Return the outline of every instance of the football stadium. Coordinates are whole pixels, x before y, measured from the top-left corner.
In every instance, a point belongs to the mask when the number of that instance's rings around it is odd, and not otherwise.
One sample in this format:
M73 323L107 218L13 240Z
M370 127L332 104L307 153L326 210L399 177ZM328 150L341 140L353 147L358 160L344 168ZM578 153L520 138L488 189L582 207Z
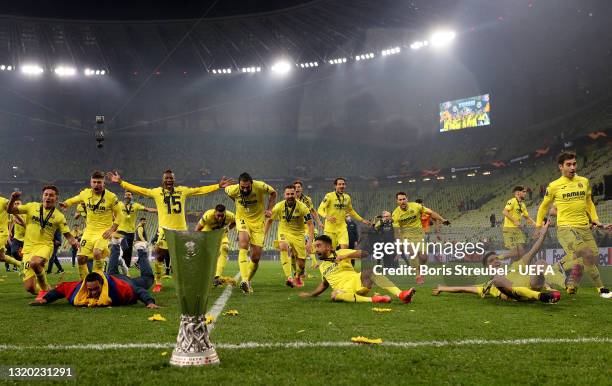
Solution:
M103 2L21 0L0 3L0 321L0 384L172 385L499 384L610 385L612 373L607 362L612 352L612 2L601 0L274 0L153 2L108 0Z

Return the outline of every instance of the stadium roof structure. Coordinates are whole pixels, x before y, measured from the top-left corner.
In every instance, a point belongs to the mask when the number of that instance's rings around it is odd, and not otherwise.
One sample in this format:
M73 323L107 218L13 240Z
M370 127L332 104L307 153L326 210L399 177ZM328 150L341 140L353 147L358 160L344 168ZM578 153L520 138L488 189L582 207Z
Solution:
M296 61L323 61L334 56L349 56L362 50L384 49L415 38L416 34L436 20L442 20L455 9L458 0L412 1L378 0L329 0L307 1L301 0L228 2L207 0L197 2L187 1L178 6L174 3L147 5L141 2L124 2L110 1L97 4L72 1L53 2L42 6L30 0L0 5L0 53L0 61L18 66L28 61L34 61L49 69L61 62L80 68L102 68L116 76L142 71L150 71L166 57L170 57L160 72L209 71L214 68L266 66L276 57L283 55Z

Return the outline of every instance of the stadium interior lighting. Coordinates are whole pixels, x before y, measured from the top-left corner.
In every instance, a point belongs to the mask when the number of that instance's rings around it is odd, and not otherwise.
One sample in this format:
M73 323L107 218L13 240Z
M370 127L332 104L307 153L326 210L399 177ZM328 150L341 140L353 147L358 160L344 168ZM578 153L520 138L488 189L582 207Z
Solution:
M443 176L439 176L435 179L439 180L443 180L446 178Z
M484 175L489 175L492 173L490 171L486 171L486 172L481 173Z
M456 175L452 175L451 177L452 179L456 179L458 177Z
M381 52L382 56L394 55L399 53L401 52L401 48L397 46L397 47L386 49Z
M358 61L362 60L371 59L375 57L376 56L372 53L365 53L367 54L363 54L355 56L355 60Z
M425 41L417 41L413 42L410 46L411 49L416 50L417 50L429 45L429 43L426 39Z
M259 72L261 71L261 67L244 67L240 70L244 73L252 73Z
M451 42L456 37L456 33L453 31L438 31L433 33L430 39L432 46L441 47L439 46L444 46Z
M21 72L26 75L39 75L43 73L44 72L43 68L38 65L34 64L26 64L21 67Z
M412 183L416 182L416 179L410 179L409 182Z
M468 173L467 175L468 177L472 177L475 176L475 173Z
M272 65L271 70L276 73L281 75L287 73L291 70L291 66L289 62L285 60L279 60Z
M13 70L13 66L9 65L2 64L1 66L0 64L0 71L11 71Z
M337 58L329 60L329 64L338 64L345 63L347 62L347 58L343 57L345 58Z
M319 66L318 62L304 62L306 63L301 63L298 65L302 68L310 68L317 67Z
M232 73L232 69L230 68L226 68L222 69L213 69L212 72L214 74L230 74Z
M430 181L431 179L427 177L428 178L423 178L423 181Z
M397 182L398 184L402 184L404 182L402 180L398 180Z
M73 67L71 67L59 66L54 69L55 74L60 77L68 77L76 75L76 69Z

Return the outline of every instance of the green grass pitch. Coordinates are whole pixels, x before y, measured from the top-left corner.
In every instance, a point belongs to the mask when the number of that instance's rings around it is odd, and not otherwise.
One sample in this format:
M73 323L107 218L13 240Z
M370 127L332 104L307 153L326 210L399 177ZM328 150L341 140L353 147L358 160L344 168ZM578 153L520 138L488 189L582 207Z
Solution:
M27 306L32 299L22 288L18 276L13 273L0 273L0 366L26 366L69 365L76 369L76 382L83 384L146 384L155 385L178 384L262 384L462 384L609 384L612 374L608 361L612 352L612 301L599 298L592 288L584 288L575 296L562 295L560 304L506 303L493 299L482 299L466 294L443 294L438 297L431 296L431 286L419 286L412 304L406 305L395 302L380 306L392 308L390 313L374 313L371 304L353 304L331 303L328 293L312 300L298 297L299 290L286 288L279 262L263 262L253 282L255 294L245 295L235 288L225 308L239 310L239 316L219 316L211 336L221 360L221 366L193 368L176 368L169 365L169 357L177 334L179 317L171 280L165 280L164 291L156 297L160 310L148 310L142 305L94 309L77 309L63 301L44 307ZM360 335L392 342L475 341L464 345L453 344L398 347L346 345L352 337ZM516 340L530 338L598 338L590 342L534 342L526 344L491 344L491 340ZM101 350L81 349L82 344L106 344L153 343L168 344L166 348L117 348ZM312 277L306 280L305 290L312 290L319 280L317 272L311 272ZM247 342L277 346L239 348L227 346ZM166 318L167 322L151 322L146 318L158 312ZM210 297L209 306L221 295L223 288L214 288ZM233 261L226 267L226 274L235 274L238 265ZM328 347L307 345L318 342L339 342ZM64 280L74 280L77 274L70 271ZM50 284L56 284L58 275L49 275ZM306 347L291 347L299 341Z

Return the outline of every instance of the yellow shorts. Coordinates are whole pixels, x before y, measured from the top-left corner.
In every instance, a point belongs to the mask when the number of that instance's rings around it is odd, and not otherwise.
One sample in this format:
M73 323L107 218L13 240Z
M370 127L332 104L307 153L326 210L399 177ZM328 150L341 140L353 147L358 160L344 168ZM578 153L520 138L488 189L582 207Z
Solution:
M6 252L6 246L8 239L8 235L0 235L0 253L2 253Z
M155 245L158 248L168 250L168 245L166 240L165 233L163 228L159 228L158 231L158 236L157 241Z
M346 293L355 293L361 295L365 295L371 290L368 288L363 286L361 279L361 275L359 272L349 273L343 273L343 275L346 275L346 279L342 281L333 289L335 290L339 290Z
M102 258L108 257L110 253L109 246L109 240L104 239L101 235L84 234L82 238L80 243L81 247L78 253L79 256L85 256L89 259L93 259L93 253L94 249L98 249L102 251Z
M586 227L559 226L557 229L557 237L562 247L568 255L575 255L575 252L585 248L590 248L596 256L599 252L593 234L590 228Z
M521 245L526 243L526 238L524 232L519 228L507 227L503 227L503 234L504 244L505 248L511 249L517 247L515 246Z
M344 245L348 246L349 242L348 230L347 230L346 226L341 229L337 230L326 230L325 229L324 234L330 237L332 241L332 248L335 248L334 249L339 245Z
M415 244L422 243L425 238L425 233L423 229L416 227L411 228L404 228L400 229L400 241L406 240L411 243Z
M288 243L290 252L293 257L300 259L306 259L306 248L303 236L301 235L298 236L285 233L278 233L278 239L274 241L274 246L276 249L280 249L280 243L284 242Z
M25 282L31 278L36 276L35 272L30 266L30 261L33 256L38 256L44 260L44 264L43 269L44 269L51 256L53 252L53 245L35 245L33 246L27 246L23 251L24 253L22 262L23 266L23 281Z
M238 232L246 232L249 236L251 246L252 245L263 247L264 243L264 226L263 222L249 222L248 220L240 219L236 219L237 229Z

